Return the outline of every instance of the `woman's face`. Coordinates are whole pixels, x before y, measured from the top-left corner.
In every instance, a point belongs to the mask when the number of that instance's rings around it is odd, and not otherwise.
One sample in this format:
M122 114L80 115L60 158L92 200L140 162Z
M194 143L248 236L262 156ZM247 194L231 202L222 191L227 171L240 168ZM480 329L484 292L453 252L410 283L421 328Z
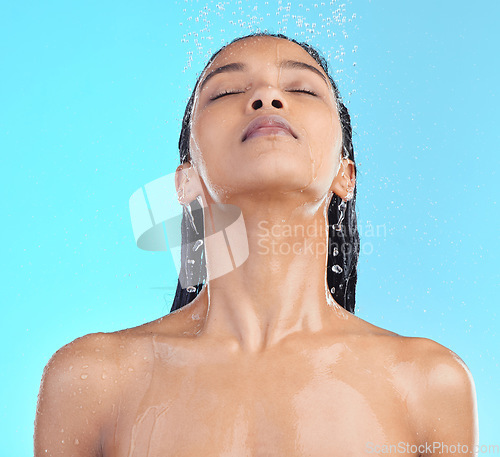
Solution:
M192 117L190 145L191 159L212 199L217 202L224 202L233 195L272 191L284 193L303 191L304 198L319 200L327 194L339 167L342 138L336 102L330 83L320 65L300 46L287 40L273 37L251 37L231 44L223 50L203 73L196 91ZM289 131L273 124L284 121L290 126ZM246 134L253 125L256 129L246 138Z

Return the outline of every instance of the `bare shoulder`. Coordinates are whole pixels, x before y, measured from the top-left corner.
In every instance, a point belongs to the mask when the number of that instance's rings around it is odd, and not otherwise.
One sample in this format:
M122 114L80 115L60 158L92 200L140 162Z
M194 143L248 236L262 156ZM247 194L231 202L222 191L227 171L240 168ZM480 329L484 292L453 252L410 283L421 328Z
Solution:
M420 387L426 385L427 393L431 390L437 391L442 390L449 392L454 389L458 396L473 387L473 380L470 371L465 363L455 352L431 339L420 337L407 337L365 322L365 331L374 339L374 346L380 350L384 347L387 355L393 362L393 367L404 371L414 379Z
M42 380L46 382L49 378L52 382L76 382L96 379L98 373L103 380L102 374L104 369L111 371L115 369L115 365L119 338L118 334L110 333L95 333L80 337L62 347L53 354L45 367Z
M427 442L437 442L455 444L459 442L465 444L470 449L477 444L478 436L478 425L476 395L474 382L471 372L464 362L456 353L444 346L432 340L425 338L419 338L412 342L410 355L415 362L416 371L419 376L420 382L414 382L414 398L415 422L419 425L420 435L426 438Z
M394 378L398 386L399 391L405 393L404 397L414 426L422 440L428 442L438 442L455 444L459 442L473 446L477 439L477 411L475 385L470 370L464 362L455 352L431 339L414 337L400 337L400 349L395 357L394 370Z
M454 352L448 348L431 339L414 337L412 338L405 338L405 360L412 362L415 370L419 375L422 380L421 384L425 386L425 391L429 394L433 392L438 394L446 392L449 395L462 395L470 392L474 385L472 376L470 370L461 358Z
M468 378L470 373L466 365L460 357L455 352L435 341L428 338L415 337L406 339L409 341L409 347L414 357L421 361L422 369L429 371L431 375L437 367L446 367L447 371L455 377L463 378L464 376Z
M437 388L440 384L447 385L454 384L461 385L472 382L472 377L468 368L461 358L450 349L429 338L404 336L372 324L356 316L354 324L355 333L364 338L369 338L378 352L382 351L397 364L406 364L420 376L424 376L427 381L432 381Z
M422 388L422 395L427 397L428 400L433 400L434 397L444 396L448 398L455 397L457 401L461 398L475 394L474 383L471 372L465 363L455 352L431 339L423 338L412 338L409 348L409 356L415 361L416 367L425 382L425 387Z
M74 456L85 455L100 456L100 439L104 424L114 415L114 401L118 395L120 370L120 365L117 358L121 337L116 334L97 333L78 338L56 351L45 366L39 391L34 434L35 455L57 455L72 451Z
M444 393L448 397L452 396L461 398L472 395L474 391L474 383L470 370L464 362L455 352L433 340L428 338L403 336L369 323L357 317L356 327L361 339L370 339L369 344L365 341L361 344L365 347L369 347L372 352L379 354L385 361L388 368L396 378L415 394L419 396L419 404L423 404Z
M356 324L359 331L361 348L367 348L367 363L382 367L389 382L393 383L409 413L410 421L422 442L435 442L455 444L459 442L464 443L471 448L477 443L477 410L475 386L470 370L464 362L455 352L431 339L419 337L405 337L373 325L360 319Z

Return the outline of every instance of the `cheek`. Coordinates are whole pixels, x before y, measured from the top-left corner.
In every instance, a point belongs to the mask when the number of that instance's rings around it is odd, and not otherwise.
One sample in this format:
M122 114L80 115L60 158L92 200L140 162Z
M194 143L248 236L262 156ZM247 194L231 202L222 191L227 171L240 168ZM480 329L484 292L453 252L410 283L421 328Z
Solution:
M211 196L215 200L218 186L225 182L225 160L224 153L228 148L225 130L225 123L221 122L221 116L210 110L206 110L201 114L194 118L191 131L190 144L191 158Z
M340 159L342 144L342 133L339 119L335 113L329 112L320 113L312 119L310 119L310 130L311 134L309 136L311 148L320 167L325 171L331 170L333 166L336 172Z
M202 154L209 154L210 156L222 154L222 151L228 147L229 133L231 126L231 118L224 112L219 109L209 109L207 108L195 118L193 120L191 132L191 141L195 142Z
M196 116L193 120L191 127L190 147L192 159L196 162L205 162L210 161L211 157L218 152L216 146L218 139L218 131L213 124L212 117L209 112L204 112L202 115Z

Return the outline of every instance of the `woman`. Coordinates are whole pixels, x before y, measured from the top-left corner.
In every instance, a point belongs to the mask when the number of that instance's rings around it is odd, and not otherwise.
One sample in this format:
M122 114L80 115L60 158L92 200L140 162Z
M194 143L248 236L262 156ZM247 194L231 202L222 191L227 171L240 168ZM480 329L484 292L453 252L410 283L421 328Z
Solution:
M114 333L85 335L59 350L47 364L41 385L35 431L35 455L169 456L326 455L450 455L470 450L478 442L474 384L466 365L452 352L429 339L402 337L353 316L358 242L354 209L355 168L349 116L323 60L310 48L281 36L258 35L236 40L217 53L205 67L188 104L180 144L182 158L176 181L180 202L187 206L183 229L185 262L206 260L206 285L187 271L188 289L178 288L172 314L142 326ZM204 235L217 233L216 223L229 205L242 211L249 255L241 265L220 276L221 245L205 243L202 256L191 260L188 245L201 226L190 205L196 198L204 208ZM229 252L240 246L226 234ZM332 238L336 244L325 250Z

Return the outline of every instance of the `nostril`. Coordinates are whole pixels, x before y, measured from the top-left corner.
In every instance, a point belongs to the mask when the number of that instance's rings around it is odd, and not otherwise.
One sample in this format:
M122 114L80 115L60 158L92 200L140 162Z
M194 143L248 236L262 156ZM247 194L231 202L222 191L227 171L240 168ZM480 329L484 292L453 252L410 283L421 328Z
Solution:
M254 109L258 109L262 107L263 106L263 102L261 100L257 100L252 103L252 108ZM276 99L271 102L271 105L276 108L283 108L283 105L281 101Z

